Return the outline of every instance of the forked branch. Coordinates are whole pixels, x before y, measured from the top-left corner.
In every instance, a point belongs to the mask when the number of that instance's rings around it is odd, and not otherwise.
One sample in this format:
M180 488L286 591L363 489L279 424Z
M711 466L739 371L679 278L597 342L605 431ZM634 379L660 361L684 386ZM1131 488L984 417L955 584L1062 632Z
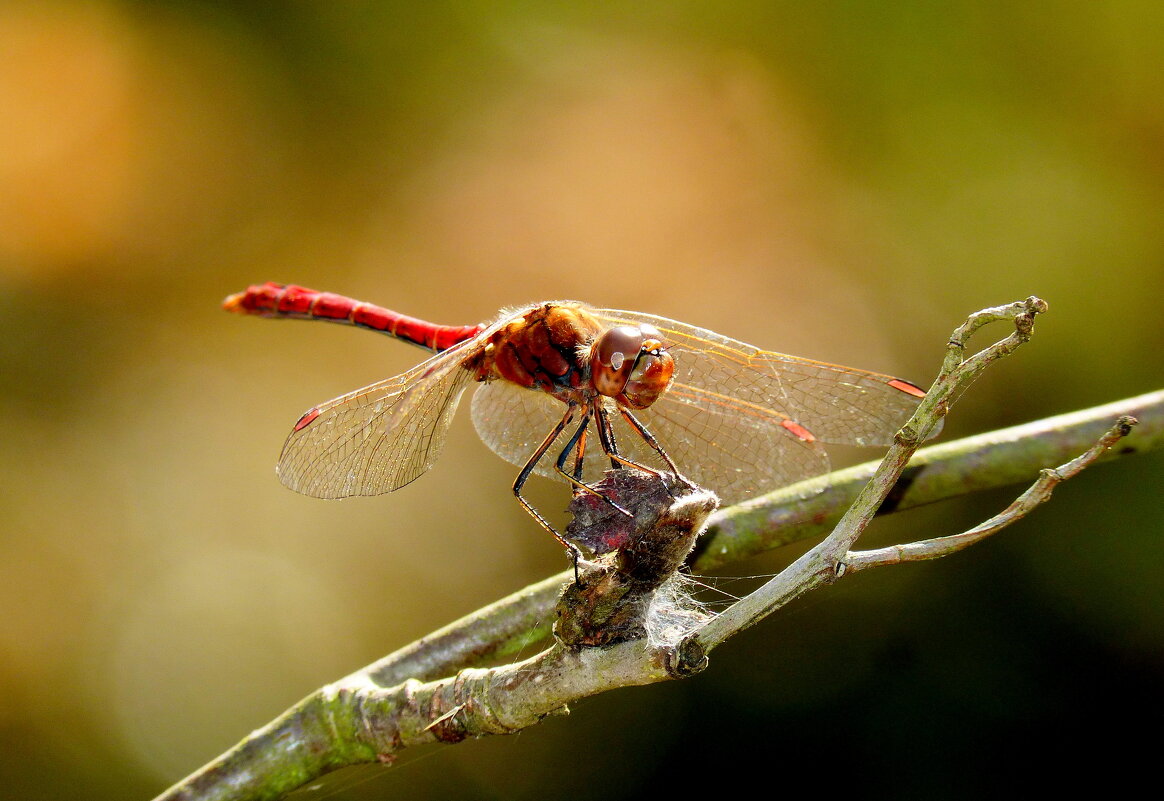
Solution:
M1055 487L1074 476L1093 463L1118 441L1129 434L1138 421L1132 416L1121 416L1112 427L1086 452L1056 468L1043 469L1038 479L1001 513L962 533L867 551L850 551L838 568L838 575L879 566L934 559L952 554L978 542L1025 517L1038 506L1049 500Z
M1063 462L1091 446L1119 416L1135 416L1139 421L1134 446L1108 450L1097 456L1099 461L1164 447L1164 390L1103 405L920 449L876 514L893 513L989 489L1019 484L1047 465ZM379 660L362 671L379 684L389 686L411 678L426 680L452 674L462 668L511 660L517 652L549 639L554 604L573 573L564 571L476 611ZM871 461L774 491L766 496L714 512L687 563L698 574L794 542L825 536L832 529L880 463Z
M807 552L761 588L732 605L693 636L699 646L708 652L732 635L762 619L795 598L817 587L835 581L850 549L866 528L901 476L909 461L929 432L935 430L951 405L991 363L1013 352L1030 338L1036 316L1046 311L1046 302L1032 296L1025 301L983 310L972 315L952 334L939 375L914 414L898 434L885 457L831 533L819 544ZM965 351L969 338L986 324L999 321L1012 321L1014 332L968 358Z

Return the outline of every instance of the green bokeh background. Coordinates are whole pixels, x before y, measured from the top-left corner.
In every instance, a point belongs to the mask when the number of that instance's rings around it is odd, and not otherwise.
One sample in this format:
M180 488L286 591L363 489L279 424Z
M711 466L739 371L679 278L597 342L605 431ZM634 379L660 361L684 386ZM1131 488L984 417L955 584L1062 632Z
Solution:
M360 331L229 317L217 309L222 296L268 278L342 292L446 323L478 322L506 306L562 296L669 315L774 349L928 380L949 332L969 311L1038 293L1052 305L1032 344L970 392L942 436L959 436L1159 389L1164 339L1164 5L1157 3L688 2L631 4L306 2L8 2L0 7L0 585L0 793L22 799L150 797L314 689L467 612L563 567L562 553L511 501L512 468L489 454L462 413L433 473L393 496L330 503L293 495L277 483L271 468L289 426L306 407L411 366L418 352ZM689 791L705 778L732 794L757 781L778 790L796 776L874 796L974 797L1062 773L1115 783L1155 773L1164 700L1164 524L1159 495L1164 459L1152 453L1096 469L1060 489L1049 507L973 551L934 563L873 572L814 595L717 651L709 671L691 681L609 694L521 735L432 750L391 771L369 766L327 778L317 798L617 798ZM879 522L876 543L949 533L997 511L1013 493L999 492ZM565 490L547 482L531 491L539 507L561 508ZM739 571L771 572L788 557L778 554Z

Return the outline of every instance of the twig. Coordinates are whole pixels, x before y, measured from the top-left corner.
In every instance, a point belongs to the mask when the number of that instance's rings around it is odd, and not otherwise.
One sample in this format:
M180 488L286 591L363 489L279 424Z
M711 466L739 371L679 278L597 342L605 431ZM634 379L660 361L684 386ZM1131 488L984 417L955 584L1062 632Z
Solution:
M1139 419L1135 447L1104 451L1098 458L1103 460L1164 447L1164 390L918 450L877 514L892 513L1026 480L1043 466L1063 462L1087 448L1117 416L1130 415ZM549 638L553 607L562 587L573 575L565 570L460 619L358 671L384 687L412 678L431 680L479 664L509 661L523 649L533 647ZM768 495L714 512L697 547L691 569L699 573L794 542L820 536L831 530L880 463L868 462L775 491Z
M673 498L664 478L620 472L612 483L625 492L638 481L656 481L661 504L645 501L636 512L630 547L602 555L586 565L582 573L586 586L562 597L559 620L578 641L602 641L603 647L570 646L567 636L542 653L521 662L490 669L467 668L450 677L424 682L411 678L389 685L378 683L369 672L356 673L310 695L268 726L251 734L239 744L159 797L159 801L184 799L245 801L278 797L327 772L349 765L376 761L391 763L402 748L433 742L454 743L473 736L511 733L535 724L547 715L564 712L566 703L617 687L645 684L690 675L707 665L703 653L676 646L676 641L707 616L695 613L684 618L682 628L665 630L666 645L648 634L643 614L654 600L643 591L671 580L718 499L706 490L693 489ZM608 631L596 631L591 623L611 618L616 624ZM654 557L670 547L663 576ZM582 494L575 500L597 506L591 496ZM626 569L619 582L611 573ZM629 617L634 609L641 610L638 618Z
M752 625L802 594L836 580L838 567L857 539L861 535L900 477L910 458L928 433L937 427L952 403L991 363L1011 353L1030 338L1036 316L1046 311L1047 305L1040 299L1032 297L1024 301L977 312L955 331L948 344L946 356L938 377L915 413L898 434L888 452L831 534L759 589L732 605L693 636L698 646L708 652L734 634ZM1010 335L967 358L965 352L967 341L972 334L989 322L1012 320L1015 328Z
M879 515L905 510L955 497L1024 482L1043 467L1070 459L1096 441L1117 417L1127 415L1139 419L1134 446L1105 452L1099 459L1104 460L1164 447L1164 391L1158 391L1108 404L927 447L917 451L879 511ZM820 536L829 532L880 463L869 462L779 490L754 500L726 508L713 515L697 548L694 568L700 572L797 541Z
M1129 434L1138 421L1131 416L1123 416L1086 452L1057 468L1042 470L1038 479L1001 513L962 533L867 551L850 551L838 569L837 576L879 566L934 559L949 555L976 543L1023 518L1037 507L1049 500L1055 487L1074 476L1092 464L1118 441Z

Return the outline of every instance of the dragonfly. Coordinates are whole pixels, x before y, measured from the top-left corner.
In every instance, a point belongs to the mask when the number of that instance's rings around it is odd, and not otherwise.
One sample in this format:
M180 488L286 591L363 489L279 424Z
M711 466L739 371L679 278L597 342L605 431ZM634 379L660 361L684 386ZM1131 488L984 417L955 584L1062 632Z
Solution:
M594 485L606 469L637 468L658 474L662 469L713 490L727 503L829 471L827 444L887 446L926 393L904 379L764 350L690 324L651 314L591 307L576 301L544 302L502 311L489 322L465 326L437 325L341 295L268 281L227 297L223 308L244 315L329 321L375 330L434 353L408 371L348 393L305 412L294 425L280 456L276 472L284 485L304 495L330 499L391 492L416 480L437 461L462 394L473 384L472 419L479 436L497 455L521 468L511 488L524 509L578 559L579 551L521 493L531 474L563 478L578 491L601 495ZM587 440L596 436L603 457L586 459Z

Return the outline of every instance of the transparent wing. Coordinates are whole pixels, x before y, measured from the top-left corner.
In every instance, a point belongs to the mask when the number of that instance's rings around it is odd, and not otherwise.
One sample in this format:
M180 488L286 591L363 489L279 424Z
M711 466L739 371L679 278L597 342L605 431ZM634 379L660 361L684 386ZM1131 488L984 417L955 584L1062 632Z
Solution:
M464 389L473 379L473 373L461 366L482 344L493 329L487 329L483 334L436 355L404 373L341 396L306 413L286 441L276 470L283 484L300 493L326 499L387 493L410 483L433 465L443 448L445 436Z
M719 425L724 407L708 409L688 404L662 404L662 400L647 410L634 413L656 436L683 473L701 485L714 489L728 500L738 500L759 489L768 489L794 482L806 476L828 472L828 457L819 443L798 440L779 426L760 424L752 427L746 439L738 439L744 427ZM472 417L480 438L498 455L516 466L523 466L564 414L566 406L546 394L499 380L481 386L473 396ZM661 468L666 466L640 435L624 421L611 400L607 404L619 453L640 464ZM583 480L595 483L610 466L599 445L593 421L588 434ZM577 428L567 427L534 470L539 475L557 479L554 462ZM767 456L780 452L783 458L773 459ZM719 427L719 437L709 433ZM573 469L572 460L565 467Z
M652 407L633 414L648 427L682 472L700 484L714 490L729 502L829 471L829 460L822 443L872 446L887 445L918 405L920 389L893 377L762 350L722 335L655 315L615 310L591 310L598 318L612 325L651 323L662 332L676 363L675 383ZM500 380L481 386L473 400L473 420L480 437L495 453L522 467L565 412L565 406L548 395ZM663 466L658 456L607 401L620 454L649 466ZM584 480L595 481L610 464L603 458L592 422L589 434ZM536 469L537 474L555 478L554 462L575 428L567 427Z
M720 403L704 405L680 402L666 395L648 409L633 412L636 418L648 428L682 473L695 482L716 492L725 503L730 503L813 476L827 473L831 467L827 453L819 441L801 439L782 427L757 418L738 416L730 406ZM635 462L658 467L662 462L652 448L616 413L615 429L620 452Z
M481 385L473 396L471 417L479 436L493 452L513 464L523 466L566 412L566 406L546 393L522 387L506 381L496 380ZM575 430L569 427L559 438L560 445L550 450L537 467L536 473L551 478L558 476L553 466L561 449Z
M821 443L867 446L887 445L920 402L920 389L891 376L766 351L700 328L653 315L615 310L593 310L597 317L613 325L649 323L660 329L677 364L673 386L650 408L634 414L647 425L682 471L730 501L828 471L829 463ZM619 443L633 459L645 447L637 436L623 435Z

